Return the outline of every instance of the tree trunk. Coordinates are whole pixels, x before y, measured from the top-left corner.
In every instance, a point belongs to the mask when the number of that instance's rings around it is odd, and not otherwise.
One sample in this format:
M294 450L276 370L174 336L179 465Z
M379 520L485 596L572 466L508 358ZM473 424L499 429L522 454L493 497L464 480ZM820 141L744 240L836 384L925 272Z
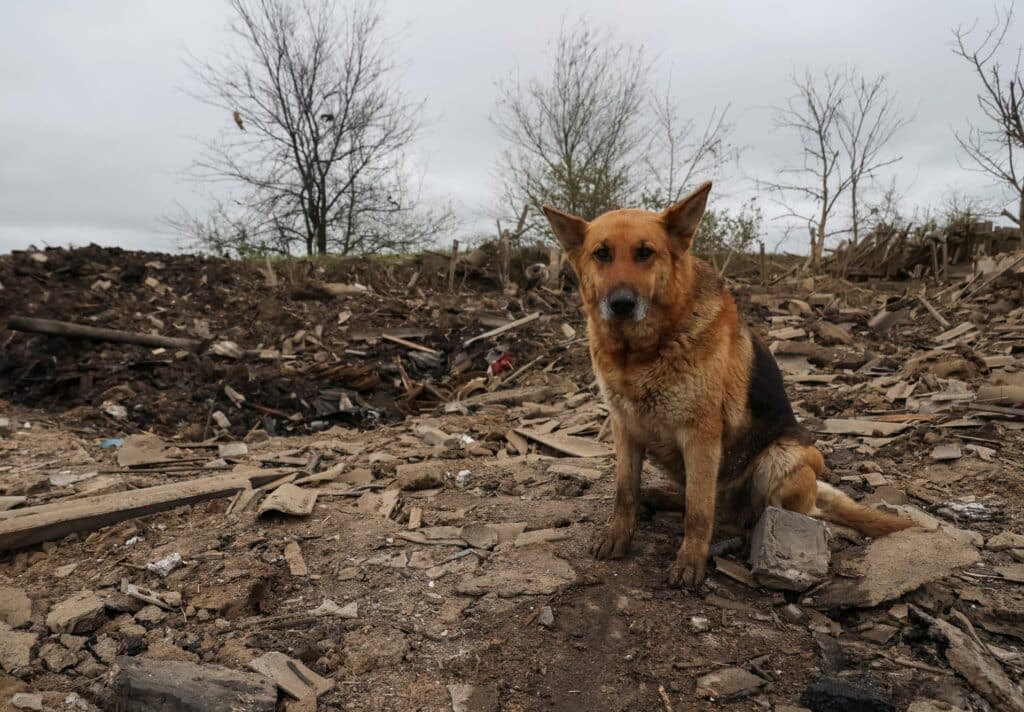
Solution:
M1018 219L1017 223L1018 227L1018 231L1020 234L1021 244L1024 248L1024 192L1021 192L1020 197L1018 211Z
M812 229L812 267L815 271L819 269L823 258L823 251L825 242L826 228L827 225L825 216L823 214L817 226Z
M853 180L850 185L851 190L852 228L852 240L851 247L856 247L859 243L859 218L857 192L857 181Z
M321 222L317 225L316 240L317 253L324 256L327 252L327 230L325 222Z

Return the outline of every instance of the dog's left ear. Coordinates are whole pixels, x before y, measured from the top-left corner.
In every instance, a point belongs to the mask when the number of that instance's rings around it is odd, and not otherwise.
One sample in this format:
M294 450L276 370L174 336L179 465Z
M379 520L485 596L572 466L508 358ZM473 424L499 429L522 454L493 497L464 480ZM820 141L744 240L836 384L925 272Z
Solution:
M583 244L588 223L581 218L561 212L545 204L542 209L548 219L553 232L562 246L571 258L575 258Z
M705 210L708 196L712 185L711 181L706 181L689 195L665 210L662 215L664 225L670 239L675 241L684 251L689 248L693 237L696 233Z

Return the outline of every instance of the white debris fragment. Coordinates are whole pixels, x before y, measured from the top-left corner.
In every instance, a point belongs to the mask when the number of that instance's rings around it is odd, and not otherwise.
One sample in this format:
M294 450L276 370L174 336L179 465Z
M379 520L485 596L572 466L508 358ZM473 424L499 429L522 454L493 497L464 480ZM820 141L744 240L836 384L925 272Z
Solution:
M147 563L145 569L160 576L165 577L178 568L184 565L183 559L180 553L175 552L155 562Z

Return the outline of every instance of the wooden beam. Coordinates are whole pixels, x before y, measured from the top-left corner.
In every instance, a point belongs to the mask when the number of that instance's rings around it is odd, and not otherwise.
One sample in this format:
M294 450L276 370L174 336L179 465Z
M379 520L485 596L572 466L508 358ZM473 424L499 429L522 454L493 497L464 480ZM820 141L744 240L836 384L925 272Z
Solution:
M203 346L203 341L102 328L54 320L28 317L16 315L9 317L7 327L11 330L107 342L126 343L145 346L181 349L192 351L200 351Z
M534 312L526 316L471 338L463 342L463 348L467 348L474 343L502 334L538 319L541 315L540 312Z
M107 494L7 511L0 521L0 551L6 551L64 537L71 533L92 530L130 519L231 495L242 489L263 484L282 475L278 469L244 475L232 473L151 487Z
M408 349L419 351L437 356L441 356L442 352L437 350L415 342L385 333L381 335L382 340L401 346Z
M604 457L612 454L612 449L602 443L582 437L544 433L529 429L521 428L516 428L515 432L522 436L540 443L550 448L575 457Z

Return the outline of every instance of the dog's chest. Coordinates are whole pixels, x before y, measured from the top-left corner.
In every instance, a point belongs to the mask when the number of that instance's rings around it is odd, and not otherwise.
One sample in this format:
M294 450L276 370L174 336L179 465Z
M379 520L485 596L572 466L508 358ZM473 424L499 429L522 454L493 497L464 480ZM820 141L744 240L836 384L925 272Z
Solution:
M598 382L604 397L609 406L631 422L642 426L650 432L675 429L693 410L695 403L695 389L690 377L678 372L673 374L661 373L659 368L632 369L628 372L598 373Z

